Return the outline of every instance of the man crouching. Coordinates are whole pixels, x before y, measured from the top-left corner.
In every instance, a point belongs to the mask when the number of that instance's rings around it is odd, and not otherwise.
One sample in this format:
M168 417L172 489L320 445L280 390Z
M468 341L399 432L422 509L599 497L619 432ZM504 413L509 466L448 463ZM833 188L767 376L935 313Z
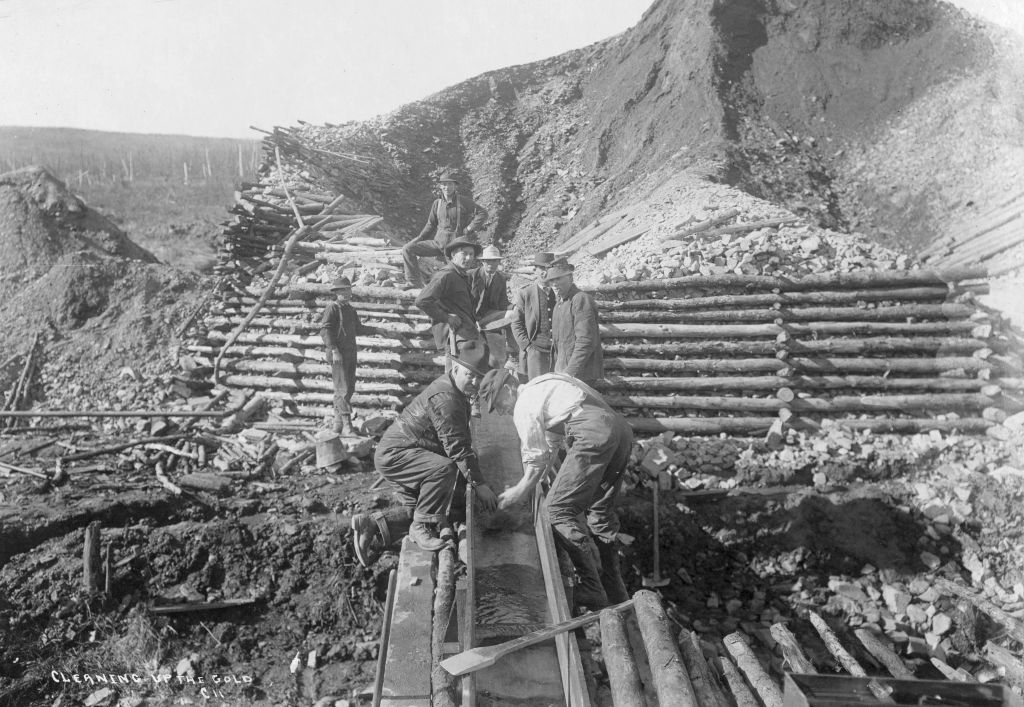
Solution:
M487 372L480 386L480 403L496 414L511 414L520 439L524 476L517 484L500 494L499 507L506 508L524 501L547 470L555 464L560 443L564 440L567 452L551 483L547 496L548 513L556 538L569 554L580 578L575 598L577 604L596 610L629 599L622 577L615 543L620 523L615 508L623 474L628 463L633 437L631 428L623 417L612 409L594 389L571 376L557 373L542 375L520 387L514 374L504 368ZM586 513L586 526L578 517Z
M486 347L475 341L468 341L456 355L449 354L451 370L437 378L410 403L384 434L377 447L374 458L375 467L386 479L394 484L401 499L401 506L369 515L358 514L352 518L353 540L358 560L365 566L372 564L383 550L399 539L408 530L409 537L423 549L433 553L445 546L438 530L448 523L448 514L459 473L464 475L485 510L494 510L498 499L483 477L476 454L471 445L470 424L470 402L488 368Z

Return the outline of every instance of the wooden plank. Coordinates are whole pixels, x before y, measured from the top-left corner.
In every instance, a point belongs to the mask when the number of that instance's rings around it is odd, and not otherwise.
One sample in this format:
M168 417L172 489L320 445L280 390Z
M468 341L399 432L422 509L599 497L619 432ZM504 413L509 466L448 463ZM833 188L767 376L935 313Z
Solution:
M403 541L399 563L396 596L391 621L391 643L386 663L381 705L387 707L431 706L431 659L432 613L434 584L432 574L434 555L421 549L407 537Z
M552 623L560 623L571 618L570 611L558 563L553 531L547 511L547 506L541 497L538 485L535 497L535 529L542 570L544 576L550 614ZM559 661L563 687L568 699L568 704L586 706L590 704L589 695L577 639L574 633L564 633L558 635L555 640Z
M601 257L609 251L619 246L627 243L646 234L651 228L651 224L646 224L622 230L616 229L595 243L584 249L581 248L580 252L586 252L596 257Z

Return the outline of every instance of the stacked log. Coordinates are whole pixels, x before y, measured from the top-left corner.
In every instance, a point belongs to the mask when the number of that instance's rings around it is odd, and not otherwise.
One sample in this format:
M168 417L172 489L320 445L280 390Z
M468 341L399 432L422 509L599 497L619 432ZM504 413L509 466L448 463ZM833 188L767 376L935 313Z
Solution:
M819 273L801 276L721 274L602 284L592 290L599 307L606 377L598 386L640 432L759 435L770 429L813 427L830 418L856 429L901 432L952 430L983 433L1022 405L1021 361L973 298L988 291L984 268L963 266L941 270L891 270ZM323 215L325 206L336 198L291 174L288 191L282 187L280 171L270 169L261 184L243 184L225 228L220 298L203 321L203 330L187 348L201 366L222 355L226 385L259 389L293 415L320 417L330 413L330 375L319 334L320 316L330 296L326 281L346 268L376 268L378 276L361 282L387 282L400 259L400 250L383 238L365 233L380 217L357 213ZM427 317L414 306L415 293L386 286L357 286L353 303L370 333L359 337L359 369L354 401L356 415L393 415L443 369L443 359L435 348ZM302 218L305 224L325 222L313 240L299 241L292 254L294 269L263 303L257 315L224 352L221 348L265 292L263 274L275 269L284 243ZM330 144L303 144L299 132L277 129L266 138L264 149L306 162L332 155ZM362 169L355 155L337 154L332 159L350 165L354 175ZM619 222L614 214L604 219L609 225Z

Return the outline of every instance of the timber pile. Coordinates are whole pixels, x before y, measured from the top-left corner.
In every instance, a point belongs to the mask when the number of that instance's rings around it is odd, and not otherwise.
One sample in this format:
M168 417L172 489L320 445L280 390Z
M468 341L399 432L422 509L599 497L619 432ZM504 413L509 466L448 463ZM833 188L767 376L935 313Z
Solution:
M1024 244L1024 191L995 203L990 209L971 217L970 221L960 224L951 235L936 241L923 252L923 261L934 267L944 267L981 264L989 266L991 277L997 277L1019 269L1024 266L1019 257L1006 257L1008 252Z
M824 419L839 420L849 428L911 434L936 429L983 433L1023 406L1021 361L987 315L974 305L974 295L987 292L985 269L906 270L895 262L880 270L818 269L817 274L781 275L775 266L717 266L704 259L696 273L679 276L597 283L607 381L601 386L612 405L625 413L639 432L783 436L787 428L814 428ZM314 189L293 163L324 152L361 174L361 158L310 145L277 128L265 141L267 151L290 154L292 172L269 170L260 184L244 184L225 229L221 296L204 321L203 334L187 347L200 371L216 360L220 382L232 387L260 390L290 415L321 418L330 414L332 386L319 335L319 318L330 295L326 283L340 270L354 279L354 306L373 334L359 337L360 355L354 406L357 417L392 416L442 370L426 317L413 305L414 293L395 289L401 252L382 238L364 235L381 217L356 212L323 214L339 198ZM282 281L268 294L263 276L278 267L286 240L300 227L299 216L312 235L295 243ZM695 238L735 217L731 210L674 234ZM267 298L247 326L240 327L264 293ZM800 242L805 255L814 254L821 244ZM604 219L614 226L623 217Z

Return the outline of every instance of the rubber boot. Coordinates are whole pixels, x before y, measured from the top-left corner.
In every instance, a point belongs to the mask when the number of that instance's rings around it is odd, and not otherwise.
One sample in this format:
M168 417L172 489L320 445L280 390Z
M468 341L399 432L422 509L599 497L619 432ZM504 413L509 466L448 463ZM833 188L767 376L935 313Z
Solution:
M594 538L597 546L601 564L601 582L605 590L609 603L616 604L629 600L629 595L621 575L619 552L616 541L606 542L599 538Z
M443 548L447 543L439 537L437 529L433 524L429 524L422 521L414 520L409 529L409 537L422 549L428 552L436 552Z
M594 550L592 542L588 536L579 537L579 532L574 530L568 533L559 531L556 525L556 532L560 535L567 553L572 561L577 573L579 582L574 589L574 599L577 606L585 606L589 609L595 611L609 606L609 601L601 580L601 572L597 554Z

